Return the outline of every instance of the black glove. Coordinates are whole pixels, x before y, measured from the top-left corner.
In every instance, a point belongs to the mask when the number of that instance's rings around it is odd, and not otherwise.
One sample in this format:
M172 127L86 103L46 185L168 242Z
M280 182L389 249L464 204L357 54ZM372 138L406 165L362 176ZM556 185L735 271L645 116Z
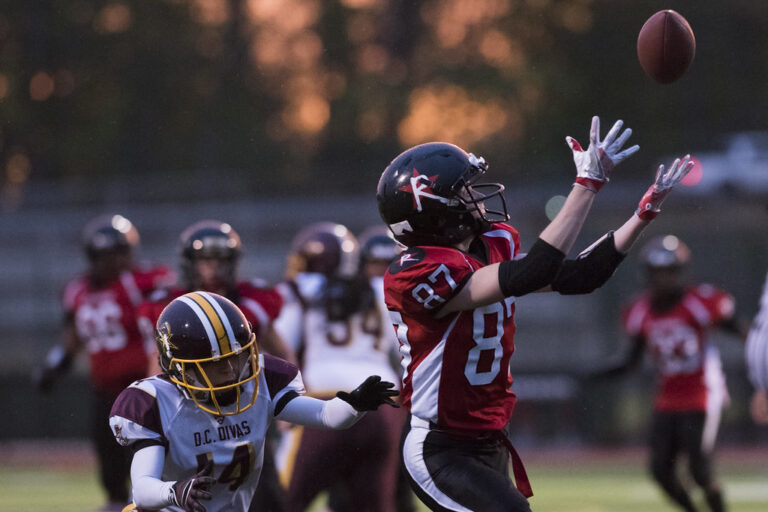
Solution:
M174 504L182 508L187 512L206 512L206 508L200 503L200 500L210 500L212 496L210 489L216 480L210 476L206 476L211 473L212 465L212 461L209 461L204 468L193 477L177 482L172 485Z
M50 350L46 357L45 365L35 370L32 376L32 380L36 388L42 392L47 392L51 390L55 381L70 368L73 358L72 354L68 353L65 349L58 345Z
M51 390L59 372L56 369L48 367L43 367L35 370L32 376L32 380L37 390L43 392L48 392Z
M369 376L365 381L354 390L349 393L342 391L337 392L336 396L345 401L358 411L372 411L377 409L380 405L385 404L395 407L400 407L390 397L399 395L398 391L394 389L395 384L387 381L382 381L380 376Z

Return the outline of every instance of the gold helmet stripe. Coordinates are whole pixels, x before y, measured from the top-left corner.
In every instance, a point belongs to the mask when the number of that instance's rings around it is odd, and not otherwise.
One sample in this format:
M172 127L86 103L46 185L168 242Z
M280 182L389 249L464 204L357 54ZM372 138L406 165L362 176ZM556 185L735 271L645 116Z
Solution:
M214 356L220 356L221 354L217 340L217 336L214 330L214 326L200 305L194 300L186 296L193 294L188 294L178 298L178 300L182 301L194 311L204 328L211 347L211 354Z
M222 308L219 302L215 300L210 293L200 291L196 293L205 298L212 307L214 308L226 331L226 339L218 338L221 345L226 354L233 351L239 351L241 347L234 334L231 322Z
M231 349L227 332L219 315L207 300L198 293L192 292L185 295L179 298L193 310L202 324L205 330L211 346L211 352L214 357L231 352Z

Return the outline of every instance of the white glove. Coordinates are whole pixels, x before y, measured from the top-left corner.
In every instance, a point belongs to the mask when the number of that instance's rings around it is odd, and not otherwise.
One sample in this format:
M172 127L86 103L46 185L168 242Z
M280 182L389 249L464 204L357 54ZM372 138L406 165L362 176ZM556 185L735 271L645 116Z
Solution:
M660 205L673 187L683 179L693 167L694 163L691 159L690 155L686 155L681 159L675 159L669 169L665 171L664 165L660 165L657 171L656 177L654 182L645 193L639 203L636 211L636 215L643 220L649 221L655 218L660 211Z
M577 171L577 176L575 183L596 193L604 183L608 182L615 166L639 150L639 146L635 145L623 151L620 150L632 133L629 127L616 138L623 125L623 120L617 120L606 136L604 140L600 142L600 121L598 116L593 116L590 132L590 144L586 151L582 147L578 141L567 135L566 141L573 152L573 156Z

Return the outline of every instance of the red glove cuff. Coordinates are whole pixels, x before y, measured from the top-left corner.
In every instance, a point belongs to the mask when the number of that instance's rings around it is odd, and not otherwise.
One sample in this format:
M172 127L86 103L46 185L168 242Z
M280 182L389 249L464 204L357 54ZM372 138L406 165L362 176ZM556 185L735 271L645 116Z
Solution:
M581 177L577 177L575 180L574 185L578 185L587 189L595 193L597 193L602 186L603 186L605 182L597 180L591 178Z
M647 209L643 209L640 207L636 210L635 214L642 220L646 221L650 221L656 218L660 210L655 211L650 208L650 204L646 204Z

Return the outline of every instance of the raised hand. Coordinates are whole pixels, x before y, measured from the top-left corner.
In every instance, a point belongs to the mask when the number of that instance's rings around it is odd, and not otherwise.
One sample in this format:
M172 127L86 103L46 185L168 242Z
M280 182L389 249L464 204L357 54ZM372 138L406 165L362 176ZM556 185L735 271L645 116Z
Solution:
M635 213L643 220L649 221L655 218L660 211L660 205L675 185L683 179L693 167L694 163L691 159L690 155L685 155L682 160L678 157L666 171L664 165L660 165L657 171L655 181L644 194L639 203Z
M210 460L203 469L194 476L182 481L177 481L172 487L174 504L182 508L187 512L207 512L200 500L210 500L212 496L210 489L216 480L209 475L212 468L212 463Z
M593 116L590 131L590 143L586 151L582 147L578 141L570 136L566 136L566 141L573 153L573 157L577 171L577 176L575 183L597 193L604 183L608 182L615 166L639 150L639 146L635 145L622 151L623 146L632 133L632 129L628 128L619 134L623 125L623 120L616 121L603 140L600 140L600 121L598 116Z
M380 405L385 404L395 407L399 407L390 397L397 396L399 393L395 388L393 383L386 381L382 381L379 376L369 376L363 383L350 393L342 391L337 392L336 396L341 399L347 402L357 411L367 411L376 410Z

